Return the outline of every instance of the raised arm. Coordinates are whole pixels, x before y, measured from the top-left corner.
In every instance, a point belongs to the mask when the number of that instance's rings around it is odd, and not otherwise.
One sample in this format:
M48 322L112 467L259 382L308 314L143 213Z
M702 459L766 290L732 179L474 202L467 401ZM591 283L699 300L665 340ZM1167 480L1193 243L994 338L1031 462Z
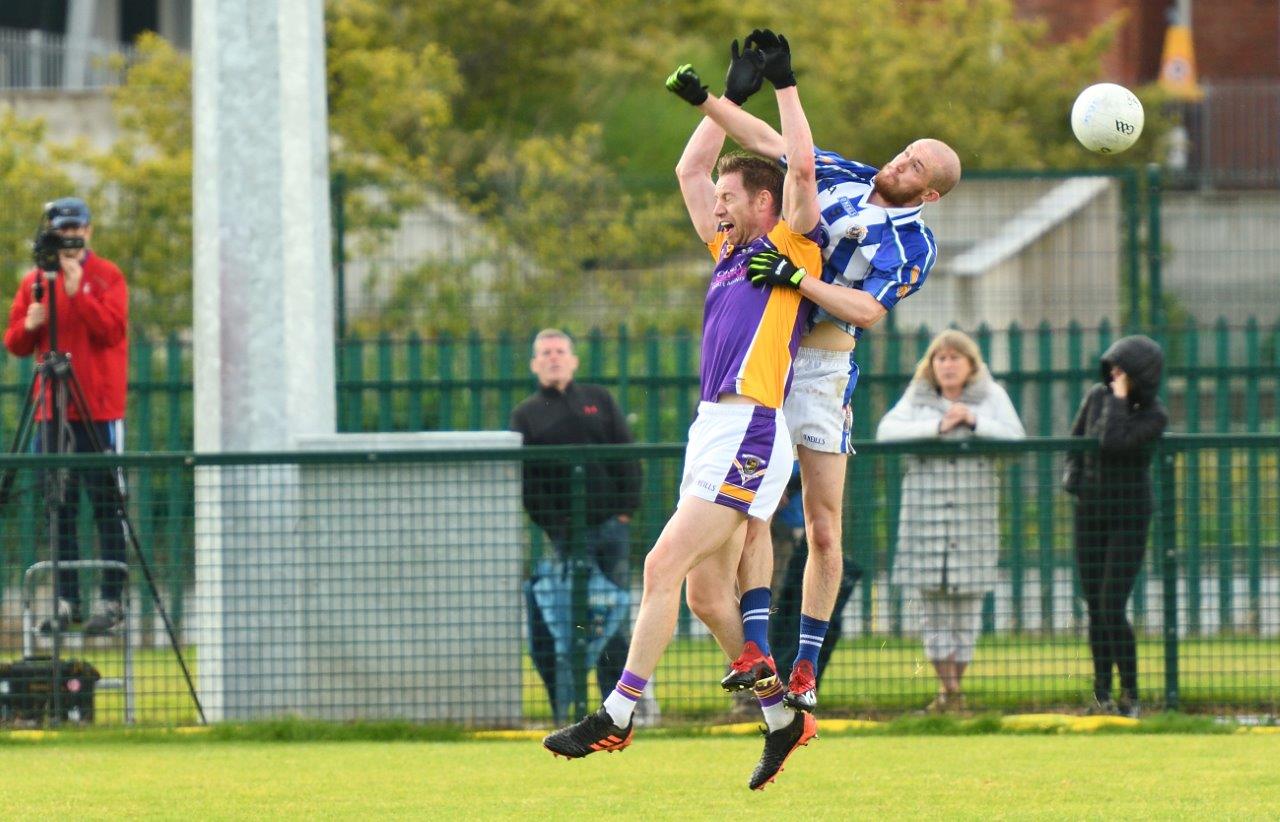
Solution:
M800 101L794 73L791 66L791 55L787 39L766 29L754 32L748 37L747 46L758 48L764 59L762 74L775 87L785 153L787 158L787 173L784 181L782 215L794 232L807 233L817 226L819 218L812 133Z
M784 183L782 212L784 218L794 231L807 234L818 225L819 216L812 135L795 86L778 89L777 96L788 160Z
M676 172L684 202L695 230L704 243L710 243L716 235L717 221L714 215L715 201L715 186L712 173L725 140L725 131L712 120L704 117L692 134L676 167ZM709 96L692 66L686 64L677 69L667 80L667 88L690 103L700 107L710 100L720 100Z
M778 160L785 155L791 159L782 135L769 124L726 99L710 97L700 108L706 115L714 120L737 143L746 150L770 159Z
M759 49L749 46L741 50L736 39L731 46L730 64L726 76L723 98L710 98L699 105L705 114L715 120L735 142L745 149L770 159L779 160L786 150L782 135L766 122L740 108L762 86L765 56ZM757 29L749 41L759 34Z
M1167 415L1158 403L1150 407L1131 408L1125 400L1108 391L1102 398L1102 410L1098 420L1100 450L1104 452L1131 452L1144 449L1161 437L1168 424Z
M692 223L700 239L705 243L712 242L717 232L717 221L714 215L715 201L715 187L711 173L723 145L725 135L722 129L709 119L703 118L687 144L676 169L682 195Z

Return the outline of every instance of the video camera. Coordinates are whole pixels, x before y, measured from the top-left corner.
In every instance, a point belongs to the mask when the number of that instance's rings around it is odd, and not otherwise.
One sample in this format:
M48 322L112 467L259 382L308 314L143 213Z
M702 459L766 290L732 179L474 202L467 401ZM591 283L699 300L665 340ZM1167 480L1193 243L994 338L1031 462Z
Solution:
M42 226L33 242L33 259L37 267L46 272L57 272L60 267L59 255L63 249L80 249L84 247L84 239L80 237L64 237L57 230L46 228Z
M62 236L60 229L69 225L86 225L89 221L88 207L79 198L63 198L46 204L32 247L33 259L37 267L45 272L52 273L60 269L60 251L85 248L84 237Z

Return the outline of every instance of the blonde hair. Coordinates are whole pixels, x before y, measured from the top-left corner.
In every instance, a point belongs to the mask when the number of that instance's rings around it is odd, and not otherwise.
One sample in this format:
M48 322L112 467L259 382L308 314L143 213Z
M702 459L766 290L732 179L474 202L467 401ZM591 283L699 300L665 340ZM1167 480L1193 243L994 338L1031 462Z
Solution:
M980 348L974 340L962 331L955 329L947 329L934 337L917 365L913 379L926 381L936 390L942 390L932 367L932 360L941 349L951 349L970 360L971 371L965 382L966 387L974 381L985 367Z

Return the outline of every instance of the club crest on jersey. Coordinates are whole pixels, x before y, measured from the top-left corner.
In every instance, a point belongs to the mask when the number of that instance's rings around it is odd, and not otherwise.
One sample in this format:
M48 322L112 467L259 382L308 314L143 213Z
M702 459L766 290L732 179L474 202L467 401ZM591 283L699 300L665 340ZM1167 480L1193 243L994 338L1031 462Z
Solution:
M735 459L734 464L743 483L762 477L765 473L768 460L751 454L743 454L740 459Z
M848 227L845 232L846 238L852 239L857 243L861 243L866 237L868 233L868 227L858 224L853 224Z

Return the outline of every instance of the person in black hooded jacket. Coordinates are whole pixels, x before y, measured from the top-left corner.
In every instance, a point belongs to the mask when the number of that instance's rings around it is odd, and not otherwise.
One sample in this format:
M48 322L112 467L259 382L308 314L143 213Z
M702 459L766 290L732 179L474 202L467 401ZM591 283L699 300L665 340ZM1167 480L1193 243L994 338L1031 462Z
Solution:
M1094 694L1097 710L1135 717L1138 713L1137 660L1135 636L1126 616L1126 605L1142 566L1154 501L1149 470L1155 444L1168 425L1167 413L1157 397L1163 366L1163 353L1156 342L1137 334L1117 340L1101 357L1101 383L1094 385L1084 399L1072 426L1071 435L1097 441L1097 450L1075 451L1067 457L1066 490L1076 496L1075 521L1075 547L1080 581L1088 612L1088 636L1094 664ZM1118 702L1112 699L1113 668L1118 669L1122 691Z

